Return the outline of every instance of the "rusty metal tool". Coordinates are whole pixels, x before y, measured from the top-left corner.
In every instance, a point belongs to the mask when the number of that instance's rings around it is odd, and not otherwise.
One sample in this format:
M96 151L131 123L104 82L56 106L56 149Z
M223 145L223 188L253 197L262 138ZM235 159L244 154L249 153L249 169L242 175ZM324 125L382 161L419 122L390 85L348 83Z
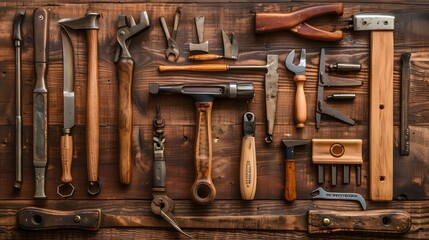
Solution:
M154 155L153 178L153 189L152 187L153 199L151 205L151 209L154 214L159 215L168 223L172 226L179 232L187 237L192 238L189 234L185 233L179 226L173 214L174 206L174 202L166 193L166 166L164 156L164 147L165 137L164 130L165 124L164 119L161 118L160 108L159 104L156 109L156 116L153 121L154 134L153 141Z
M136 25L134 18L130 16L130 28L127 24L127 19L125 15L120 15L118 18L117 40L120 47L120 54L117 60L117 69L119 88L119 98L118 102L119 104L118 123L119 133L118 131L119 139L119 175L120 183L126 185L131 182L132 164L132 85L134 65L134 61L130 54L127 43L129 43L134 35L147 29L150 27L150 23L148 15L146 11L140 13L140 22Z
M402 60L401 85L401 108L400 131L400 154L408 157L410 150L410 130L408 124L408 109L409 99L410 77L410 63L411 53L404 53L400 55Z
M176 10L174 21L173 30L171 36L170 35L166 22L164 17L162 16L159 18L167 41L168 46L166 50L166 58L168 59L170 54L174 55L174 60L176 61L180 55L180 51L178 46L176 42L176 38L178 29L178 26L180 19L182 8L178 7Z
M295 159L294 155L295 147L309 144L309 140L282 140L282 141L286 148L286 160L285 167L286 165L285 178L285 191L284 196L287 201L293 201L295 200L297 196L296 191L296 178L295 163Z
M73 156L73 139L71 134L71 130L75 124L75 96L74 53L72 43L66 28L61 25L61 32L63 55L63 107L64 105L63 112L63 134L60 140L62 173L61 182L63 183L57 186L57 194L64 198L72 196L75 192L75 188L72 183L72 176L71 171Z
M350 63L336 62L338 63L330 64L328 65L328 69L331 70L333 70L339 72L359 72L361 69L361 64L359 63Z
M372 201L391 201L393 198L393 91L394 41L394 16L383 14L358 14L353 16L353 27L355 31L371 31L370 52L371 59L370 64L370 95L369 144L370 193L369 196Z
M361 206L363 210L366 210L366 203L364 198L360 194L356 193L349 193L329 192L326 191L321 187L318 188L312 191L313 196L312 199L336 200L341 200L358 201Z
M246 69L253 70L266 70L265 79L265 93L266 107L267 129L267 135L265 139L265 143L271 143L273 140L273 135L274 125L276 110L277 101L278 85L278 55L267 54L267 64L259 66L251 65L237 65L215 64L184 65L178 66L159 65L159 72L172 71L186 71L209 72L225 72L231 70L242 70Z
M256 157L255 132L256 125L255 120L255 115L251 112L246 112L243 116L243 136L241 152L240 163L240 190L241 196L243 200L253 200L256 192L257 180L257 170Z
M175 218L182 228L207 229L220 229L278 231L305 231L311 234L331 234L339 232L346 233L368 233L391 234L399 234L408 232L412 226L411 216L408 212L396 209L386 209L362 211L338 211L317 209L285 215L250 215L228 216L176 216ZM113 214L111 212L123 212L123 209L116 209L107 207L103 209L86 209L66 211L29 207L18 210L17 215L7 219L10 226L18 226L24 229L41 231L55 229L76 229L92 231L96 231L101 228L130 227L147 227L151 228L170 227L170 225L152 216Z
M231 59L236 60L238 57L238 42L235 34L232 31L231 37L231 41L228 36L223 29L221 30L223 43L224 51L224 55L208 54L201 54L193 55L189 56L189 59L197 61L203 61L214 60L223 58L226 59Z
M34 199L46 198L45 191L45 173L48 160L47 144L48 126L48 91L46 83L48 52L48 39L49 23L48 14L46 10L42 8L35 9L33 14L34 34L35 71L36 75L36 83L33 92L33 163L35 171L35 190Z
M189 48L190 52L201 52L208 53L208 41L204 42L203 38L204 32L204 23L205 19L204 16L199 16L195 17L195 23L197 32L198 44L190 43L189 44Z
M324 100L324 87L351 87L360 86L364 83L362 81L352 80L348 80L337 77L327 76L325 66L325 49L322 48L320 55L319 71L318 82L317 100L316 109L316 129L320 129L321 119L321 115L324 114L332 117L349 124L354 126L355 121L348 116L332 107L327 104Z
M308 39L332 42L342 41L343 35L342 31L338 30L331 32L316 28L304 22L315 17L330 14L334 14L341 15L343 12L343 3L331 3L333 4L317 5L302 8L289 13L256 13L255 22L255 29L257 33L264 33L285 30L289 30L297 35Z
M305 128L305 123L307 119L307 106L306 99L304 91L304 86L306 79L305 71L306 65L306 49L302 49L301 51L299 64L297 65L294 64L295 50L292 50L288 55L285 61L286 67L295 74L294 79L293 79L296 85L296 89L294 109L294 113L296 125L296 128Z
M101 183L98 177L99 143L99 101L98 78L98 19L101 15L99 13L89 12L84 17L76 19L61 19L58 23L62 26L72 29L79 30L85 30L87 37L88 61L88 71L86 112L86 143L87 147L86 151L87 157L88 179L87 192L91 195L97 195L101 190Z
M211 116L213 102L215 98L226 98L249 99L253 98L254 94L254 87L252 82L231 82L227 83L199 83L191 84L165 85L161 86L155 83L149 83L149 90L150 94L154 95L166 93L172 93L192 96L195 102L197 125L195 135L195 169L196 173L194 182L191 188L192 196L195 202L202 204L207 204L213 201L216 196L216 189L212 181L211 173L212 165L212 143Z
M21 95L21 52L22 30L22 22L25 16L26 11L22 10L18 10L14 18L13 23L13 37L15 49L16 59L15 67L16 85L16 117L15 121L16 127L15 138L16 136L15 149L15 176L14 189L21 189L22 185L22 126Z

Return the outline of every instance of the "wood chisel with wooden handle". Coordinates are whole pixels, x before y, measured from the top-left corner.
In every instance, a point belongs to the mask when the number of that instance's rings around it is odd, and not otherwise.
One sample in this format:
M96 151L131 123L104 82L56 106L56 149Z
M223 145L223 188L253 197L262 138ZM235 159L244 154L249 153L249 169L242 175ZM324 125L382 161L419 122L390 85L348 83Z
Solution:
M256 152L255 141L255 130L256 126L254 113L250 112L246 112L243 117L243 130L244 136L243 136L241 153L240 168L240 188L241 196L243 200L253 200L256 192L257 178Z
M342 232L365 233L394 234L401 234L409 231L411 227L411 217L409 213L401 210L394 210L386 209L384 210L350 211L312 210L296 214L282 215L209 216L176 216L177 223L183 228L210 229L239 229L273 231L305 231L311 234L318 234ZM74 229L96 231L100 228L127 227L157 227L170 228L170 224L155 216L130 216L109 214L100 209L87 209L71 211L67 211L55 210L31 207L27 207L18 211L16 221L19 227L29 230Z
M47 42L48 44L48 14L46 10L42 8L36 8L33 14L34 28L34 43L35 63L36 83L33 92L33 163L35 171L35 191L34 198L46 198L45 191L45 172L47 164L47 137L48 133L47 124L48 92L46 82L48 51Z

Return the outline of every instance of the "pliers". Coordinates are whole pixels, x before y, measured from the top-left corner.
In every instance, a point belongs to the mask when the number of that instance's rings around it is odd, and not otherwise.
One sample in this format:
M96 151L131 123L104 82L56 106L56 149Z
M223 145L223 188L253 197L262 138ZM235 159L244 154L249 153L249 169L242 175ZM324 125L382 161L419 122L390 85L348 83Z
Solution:
M180 54L178 46L176 42L177 31L182 9L181 7L177 7L174 20L173 31L170 37L170 35L165 19L162 15L160 18L160 21L164 32L165 34L168 46L166 50L166 57L168 60L169 55L173 53L175 61L177 60Z

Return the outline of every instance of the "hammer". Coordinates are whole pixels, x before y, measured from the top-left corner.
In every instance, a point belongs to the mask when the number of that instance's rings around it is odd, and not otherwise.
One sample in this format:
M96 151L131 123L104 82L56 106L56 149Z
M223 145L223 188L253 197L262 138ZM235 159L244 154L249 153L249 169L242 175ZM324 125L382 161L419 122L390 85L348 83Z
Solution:
M216 98L226 98L249 99L253 98L254 94L254 87L252 82L232 82L228 83L201 83L191 84L165 85L161 86L155 83L149 83L149 93L155 95L165 93L172 93L192 96L195 102L196 110L197 127L195 135L195 169L196 173L194 182L191 188L192 196L195 202L202 204L207 204L213 201L216 195L216 190L211 178L212 158L212 143L211 116L213 101Z
M86 110L87 108L86 121L86 126L87 128L86 133L87 155L88 181L88 185L87 190L89 194L94 195L98 194L102 188L98 178L99 141L99 101L98 78L98 28L98 19L100 15L99 13L87 13L86 16L78 19L63 19L59 21L59 24L66 27L77 30L86 30L87 38L88 60L88 72L87 95Z
M282 140L283 143L286 147L286 167L285 188L285 192L284 196L287 201L294 201L296 198L296 185L295 162L294 151L296 146L305 145L306 145L310 142L307 140Z

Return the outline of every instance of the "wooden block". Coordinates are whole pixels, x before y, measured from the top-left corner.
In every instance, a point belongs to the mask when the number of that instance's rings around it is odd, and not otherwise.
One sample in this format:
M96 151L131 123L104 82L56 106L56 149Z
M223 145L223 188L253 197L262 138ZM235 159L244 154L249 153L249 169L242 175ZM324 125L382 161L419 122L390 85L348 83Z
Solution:
M362 153L362 139L312 139L312 162L315 164L363 164Z

